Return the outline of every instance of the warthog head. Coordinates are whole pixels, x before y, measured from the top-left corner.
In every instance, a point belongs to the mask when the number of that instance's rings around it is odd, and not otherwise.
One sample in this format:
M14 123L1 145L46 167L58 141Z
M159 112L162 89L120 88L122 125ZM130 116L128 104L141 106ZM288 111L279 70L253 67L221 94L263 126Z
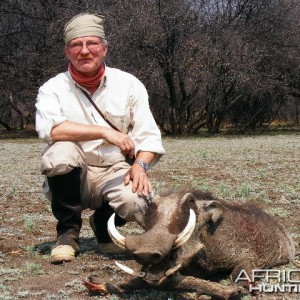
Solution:
M123 270L137 276L144 277L145 280L159 280L176 272L181 266L181 262L178 262L178 251L180 251L182 245L186 243L192 235L196 225L196 215L198 209L195 203L195 198L191 193L187 193L182 196L170 195L166 197L159 196L154 199L149 209L145 215L136 215L137 222L146 230L141 234L129 235L125 237L118 232L114 224L114 214L108 222L108 230L114 242L119 246L127 249L132 254L133 258L143 266L141 271L137 272L133 271L122 265L118 264Z

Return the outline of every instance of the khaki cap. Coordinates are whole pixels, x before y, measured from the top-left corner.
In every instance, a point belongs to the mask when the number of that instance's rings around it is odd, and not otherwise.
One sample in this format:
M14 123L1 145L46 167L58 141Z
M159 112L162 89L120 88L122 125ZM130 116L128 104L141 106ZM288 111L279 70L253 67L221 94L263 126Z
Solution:
M79 14L71 19L65 26L64 29L64 40L66 45L70 40L71 40L78 37L91 36L96 36L105 39L104 25L105 17L101 15L93 14Z

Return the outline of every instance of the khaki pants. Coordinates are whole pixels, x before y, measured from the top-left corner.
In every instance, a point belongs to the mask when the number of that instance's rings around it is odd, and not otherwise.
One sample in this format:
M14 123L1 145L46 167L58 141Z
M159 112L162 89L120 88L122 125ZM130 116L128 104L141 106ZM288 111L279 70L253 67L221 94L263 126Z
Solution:
M84 153L80 145L74 142L62 141L64 142L55 142L45 149L42 158L42 174L46 176L44 184L44 191L47 198L51 200L51 194L47 182L47 177L51 177L59 175L67 174L75 168L81 168L81 198L82 208L99 209L104 202L108 202L118 215L127 221L131 221L135 220L135 212L144 213L149 203L147 199L132 192L132 183L125 186L123 182L124 176L130 167L126 162L118 162L113 165L105 165L105 162L100 166L91 166L86 164Z

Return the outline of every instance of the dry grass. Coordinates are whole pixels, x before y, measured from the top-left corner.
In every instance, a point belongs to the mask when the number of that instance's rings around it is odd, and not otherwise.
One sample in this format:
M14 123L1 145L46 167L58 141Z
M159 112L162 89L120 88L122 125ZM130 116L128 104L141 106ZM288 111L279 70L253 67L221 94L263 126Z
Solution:
M40 173L41 150L45 146L35 138L27 139L16 139L1 139L0 148L0 300L15 299L127 299L206 299L192 293L140 292L124 296L109 295L103 296L88 294L80 282L93 273L104 275L119 281L124 275L116 270L113 263L116 257L107 257L100 253L87 221L90 211L84 212L84 224L81 234L82 254L72 263L60 266L49 265L49 248L55 237L55 220L51 214L49 204L41 192L42 177ZM149 172L156 193L169 189L178 189L189 186L212 191L215 195L228 201L251 201L261 204L263 208L287 226L293 237L299 252L300 230L300 220L298 216L300 205L300 149L299 134L290 135L238 136L206 138L167 138L163 140L167 153L156 167ZM279 295L265 296L266 299L300 299L298 295ZM300 261L296 260L292 268L300 268ZM125 257L117 258L121 260L129 260Z

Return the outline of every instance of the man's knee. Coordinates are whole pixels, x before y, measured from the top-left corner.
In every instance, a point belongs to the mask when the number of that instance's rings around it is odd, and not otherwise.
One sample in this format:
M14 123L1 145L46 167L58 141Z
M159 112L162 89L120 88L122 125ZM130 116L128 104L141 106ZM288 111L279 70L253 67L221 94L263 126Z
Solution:
M148 207L148 202L149 201L144 198L137 195L137 193L134 193L130 191L123 191L119 198L119 201L110 201L109 203L110 205L119 216L127 221L135 221L136 219L136 214L145 214L146 211Z
M56 142L50 145L44 152L42 158L42 174L51 177L58 175L62 175L68 173L75 168L82 168L85 164L85 158L84 153L81 147L78 143L66 141L62 141L60 142Z

